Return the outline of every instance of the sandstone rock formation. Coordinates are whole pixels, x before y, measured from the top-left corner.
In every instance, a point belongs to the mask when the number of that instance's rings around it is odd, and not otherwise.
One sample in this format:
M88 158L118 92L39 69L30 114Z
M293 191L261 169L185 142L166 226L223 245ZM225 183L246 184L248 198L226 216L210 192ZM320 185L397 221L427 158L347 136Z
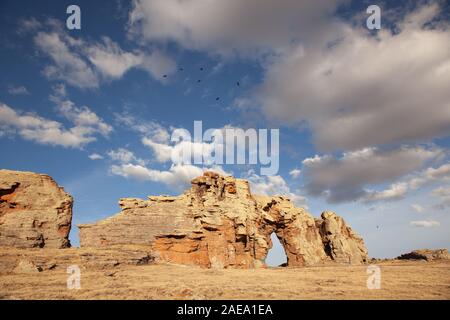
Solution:
M367 252L362 239L353 232L345 223L343 219L330 212L324 212L321 219L315 219L304 209L295 207L288 198L278 196L272 197L252 195L248 181L231 177L224 177L212 172L207 172L203 175L192 180L192 187L180 196L167 196L151 197L147 200L135 199L121 199L119 203L122 209L119 214L96 223L79 225L81 247L105 247L121 245L139 245L148 246L159 261L186 264L193 264L205 267L236 267L249 268L262 266L269 250L272 246L270 235L274 232L280 240L286 252L288 266L298 266L311 265L329 261L359 264L367 261Z
M53 249L0 247L0 274L13 272L20 273L32 273L53 270L63 269L65 271L70 265L77 265L83 270L110 270L120 266L143 265L152 263L154 258L147 248L140 246L119 246L121 247L98 248L81 248Z
M450 258L450 257L449 253L447 249L423 249L419 250L415 250L409 253L404 254L398 257L397 258L397 259L404 260L424 260L428 261L443 260L449 260Z
M59 187L53 179L47 175L34 173L5 170L0 170L0 246L9 246L29 248L33 247L58 248L65 248L71 246L68 237L71 226L73 198Z
M363 239L352 230L351 227L347 226L344 220L335 213L330 211L326 211L321 214L322 220L318 219L316 221L316 225L319 229L326 254L336 261L344 263L358 263L363 261L367 261L368 253L364 243Z

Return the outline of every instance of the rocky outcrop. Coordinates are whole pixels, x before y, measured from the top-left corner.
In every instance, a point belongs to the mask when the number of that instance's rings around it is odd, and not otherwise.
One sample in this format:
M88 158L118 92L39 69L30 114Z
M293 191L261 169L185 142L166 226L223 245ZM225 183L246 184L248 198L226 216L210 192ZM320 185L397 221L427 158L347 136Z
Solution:
M269 197L252 195L248 181L231 177L224 177L212 172L207 172L203 175L192 180L192 187L180 196L152 196L147 200L129 198L118 201L122 209L119 214L96 223L79 225L81 247L105 247L130 244L149 246L157 260L174 263L199 265L205 267L233 267L250 268L262 266L269 250L272 246L270 234L275 233L286 251L288 266L298 266L311 265L329 261L348 263L364 263L367 259L367 251L361 238L354 233L345 223L343 219L326 211L317 221L304 209L295 207L286 197Z
M340 217L335 213L331 211L326 211L321 214L321 219L316 219L316 225L319 230L324 247L325 253L335 261L343 263L357 263L366 262L368 257L368 253L362 238L358 235L347 225L342 217Z
M71 226L73 200L71 196L67 193L48 175L7 170L0 170L0 246L8 246L28 248L36 247L55 248L65 248L71 246L68 237Z
M397 259L404 260L424 260L428 261L443 260L449 260L450 258L450 257L449 253L447 249L423 249L419 250L415 250L409 253L403 254L401 256L397 257Z
M98 269L105 270L111 270L121 266L142 265L154 263L154 258L148 248L140 246L115 246L107 248L70 248L62 250L58 249L23 248L5 247L0 247L0 274L13 272L20 273L32 273L58 269L66 270L66 268L72 265L76 265L83 269L94 270Z
M319 230L316 227L314 217L304 209L295 207L289 199L279 196L275 197L255 196L258 204L259 217L256 222L258 226L258 242L261 249L261 254L255 257L259 259L264 260L267 255L268 251L272 246L270 234L275 233L286 253L287 261L287 266L300 266L317 264L327 260Z

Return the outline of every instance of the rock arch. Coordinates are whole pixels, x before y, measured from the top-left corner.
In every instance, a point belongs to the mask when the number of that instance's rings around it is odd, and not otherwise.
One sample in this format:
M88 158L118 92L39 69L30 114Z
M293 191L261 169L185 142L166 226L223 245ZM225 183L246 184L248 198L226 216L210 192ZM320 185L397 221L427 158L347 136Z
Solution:
M363 263L367 260L367 252L362 239L347 226L342 218L331 212L325 212L320 219L316 219L304 209L296 207L289 199L279 196L272 197L252 195L248 181L231 177L224 177L214 172L206 172L201 176L193 179L191 188L178 197L150 196L148 200L134 199L121 199L119 203L122 209L119 214L93 224L79 225L81 247L95 247L134 244L147 246L160 261L185 264L193 264L205 267L232 267L251 268L263 266L271 244L270 236L274 231L280 239L285 250L289 266L298 266L311 265L333 260L338 262Z

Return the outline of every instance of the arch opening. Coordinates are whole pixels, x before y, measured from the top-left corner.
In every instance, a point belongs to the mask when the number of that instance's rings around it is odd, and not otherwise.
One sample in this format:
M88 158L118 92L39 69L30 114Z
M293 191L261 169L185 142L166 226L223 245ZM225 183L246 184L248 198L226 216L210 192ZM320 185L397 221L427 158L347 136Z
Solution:
M266 265L270 267L277 267L286 266L287 264L287 257L283 246L277 236L275 232L274 231L271 235L272 247L268 252L265 261Z

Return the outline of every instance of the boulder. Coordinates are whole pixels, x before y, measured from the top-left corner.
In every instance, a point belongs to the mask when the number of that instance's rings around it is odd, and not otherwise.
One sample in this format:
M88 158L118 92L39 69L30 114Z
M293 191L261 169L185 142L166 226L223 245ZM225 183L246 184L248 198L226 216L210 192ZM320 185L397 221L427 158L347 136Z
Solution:
M73 200L49 175L7 170L0 170L0 246L7 246L29 248L35 247L46 248L65 248L71 246L68 237L71 226Z

